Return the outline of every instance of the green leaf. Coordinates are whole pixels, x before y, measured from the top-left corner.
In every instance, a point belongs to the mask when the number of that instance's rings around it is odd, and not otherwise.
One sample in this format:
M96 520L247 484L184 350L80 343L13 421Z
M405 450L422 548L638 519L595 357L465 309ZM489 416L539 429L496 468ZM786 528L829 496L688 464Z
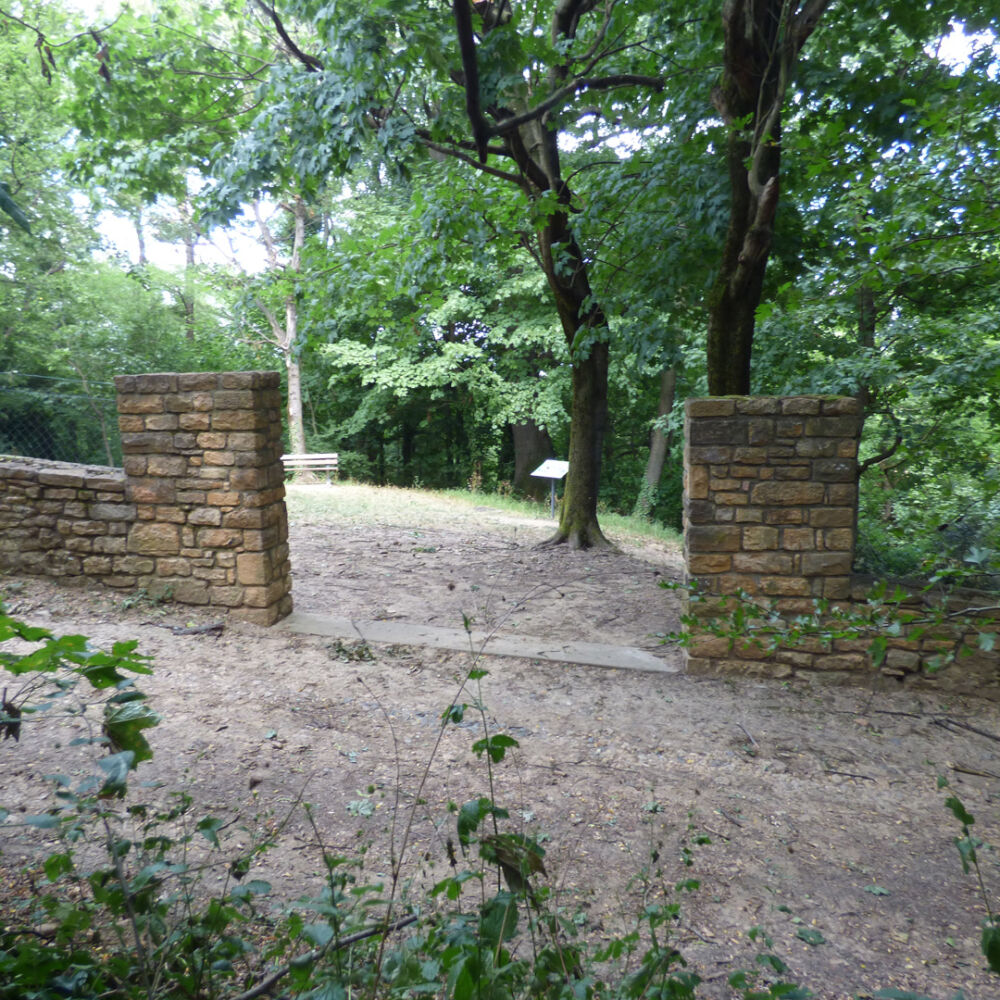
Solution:
M126 788L128 775L135 764L135 755L133 751L125 750L97 761L99 766L106 776L101 787L101 794L124 794Z
M481 797L466 802L461 806L457 818L457 831L460 843L464 846L469 846L473 836L484 818L491 815L500 818L507 818L509 814L505 809L495 806L489 797Z
M485 751L493 763L501 762L505 757L508 749L519 746L518 740L504 734L497 734L478 741L473 744L472 749L477 756L482 756Z
M986 922L983 927L981 941L981 948L991 970L995 973L1000 974L1000 918L995 917L992 923Z
M69 873L73 870L73 866L72 855L68 852L50 855L45 861L43 865L46 877L51 882L55 882L61 875Z
M333 928L327 923L314 923L303 926L302 936L315 946L321 948L327 945L332 941L334 934Z
M30 826L41 829L52 829L59 825L60 817L56 814L47 813L45 814L31 814L23 817L24 823Z
M889 890L877 884L871 884L864 886L864 891L876 896L886 896L890 894Z
M124 704L108 704L105 708L104 731L113 749L132 751L135 764L152 759L153 753L142 731L155 726L160 722L160 717L142 701L131 701Z
M975 822L974 818L965 808L962 802L956 796L950 796L945 801L945 805L953 814L959 822L966 826L972 826Z
M811 946L817 946L826 943L826 940L820 931L812 928L800 927L796 933L796 937L804 941Z
M198 822L196 828L200 834L215 847L219 847L220 843L218 837L218 832L224 825L222 820L218 818L206 816Z

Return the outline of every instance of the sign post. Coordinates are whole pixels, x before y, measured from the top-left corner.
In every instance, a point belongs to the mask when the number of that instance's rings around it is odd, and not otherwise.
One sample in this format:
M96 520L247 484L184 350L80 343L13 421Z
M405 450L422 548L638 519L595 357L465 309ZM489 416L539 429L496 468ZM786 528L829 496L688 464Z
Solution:
M556 482L564 478L569 470L569 462L560 460L550 459L544 462L535 470L531 473L531 477L545 478L550 480L550 516L555 517L555 496Z

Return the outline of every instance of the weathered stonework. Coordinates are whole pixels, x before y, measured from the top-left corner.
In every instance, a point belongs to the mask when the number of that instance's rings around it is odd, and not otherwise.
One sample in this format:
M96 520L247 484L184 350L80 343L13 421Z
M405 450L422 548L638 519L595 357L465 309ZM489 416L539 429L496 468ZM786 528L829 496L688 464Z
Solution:
M865 609L872 582L853 576L857 495L857 457L861 420L858 402L852 397L723 397L688 400L685 405L684 537L687 574L703 597L690 603L687 610L702 620L722 615L735 604L764 607L786 619L815 613L818 599L833 609ZM686 653L689 673L737 672L782 677L805 671L851 675L871 671L870 639L808 640L771 651L760 644L726 638L694 626ZM941 651L973 643L973 637L946 626L924 631L918 625L888 639L888 653L881 673L906 679L930 677ZM974 686L1000 684L1000 656L977 652L954 669ZM924 598L912 597L902 613L914 613Z
M124 470L107 469L11 458L0 459L0 571L87 577L116 588L144 588L153 595L168 595L180 603L227 608L239 618L270 625L291 611L290 576L282 464L280 380L277 372L228 372L119 376L116 381Z

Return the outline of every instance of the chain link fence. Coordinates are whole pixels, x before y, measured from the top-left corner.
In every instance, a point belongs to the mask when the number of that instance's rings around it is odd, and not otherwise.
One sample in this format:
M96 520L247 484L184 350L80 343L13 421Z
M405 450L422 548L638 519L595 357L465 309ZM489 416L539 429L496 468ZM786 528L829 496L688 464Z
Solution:
M121 446L117 422L114 387L112 383L10 372L0 372L0 453L78 463L121 466Z

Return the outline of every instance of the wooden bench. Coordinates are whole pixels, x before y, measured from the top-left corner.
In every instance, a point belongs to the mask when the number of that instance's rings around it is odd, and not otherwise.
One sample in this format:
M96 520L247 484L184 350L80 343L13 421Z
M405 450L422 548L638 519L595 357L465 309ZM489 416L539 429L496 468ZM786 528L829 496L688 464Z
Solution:
M338 453L317 454L294 453L282 455L281 459L284 465L286 473L307 472L322 472L326 474L327 483L329 483L332 475L336 475L338 468Z

